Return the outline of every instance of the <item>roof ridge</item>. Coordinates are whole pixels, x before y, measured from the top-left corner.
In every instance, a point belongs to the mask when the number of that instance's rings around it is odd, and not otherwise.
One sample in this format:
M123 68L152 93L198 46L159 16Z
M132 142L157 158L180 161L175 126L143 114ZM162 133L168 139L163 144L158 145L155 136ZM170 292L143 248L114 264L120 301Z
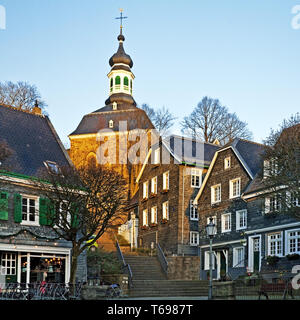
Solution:
M249 140L241 138L236 138L242 141L254 144L265 147L267 146L264 144Z
M2 107L10 109L16 111L22 112L28 114L35 115L33 116L38 116L44 118L45 118L45 115L43 114L39 114L31 112L33 111L21 109L14 107L13 106L1 103L0 102L0 107Z
M145 111L139 108L134 109L120 110L107 111L97 112L92 112L85 115L86 116L90 116L100 114L118 113L127 112L140 111L144 111L145 113Z

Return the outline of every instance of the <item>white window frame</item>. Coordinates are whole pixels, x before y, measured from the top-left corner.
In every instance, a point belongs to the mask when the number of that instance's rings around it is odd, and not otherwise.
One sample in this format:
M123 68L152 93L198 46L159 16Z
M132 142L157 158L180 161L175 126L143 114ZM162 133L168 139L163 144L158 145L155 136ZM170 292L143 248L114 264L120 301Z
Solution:
M204 270L210 270L209 263L210 253L211 252L207 250L207 251L204 252ZM212 270L216 269L215 268L215 253L216 252L212 251Z
M148 226L148 209L144 209L143 212L143 226Z
M17 254L12 252L3 252L1 256L1 275L6 275L4 276L12 275L16 275L17 265Z
M230 157L226 157L224 160L224 169L226 170L230 168L231 166L231 157L229 156Z
M109 123L109 128L113 129L112 128L114 127L114 123L113 120L110 120Z
M275 212L278 210L280 210L280 203L276 195L271 195L273 196L266 197L265 200L265 214L267 214L271 212L273 212L275 211L271 209L275 208L276 209ZM272 203L273 201L273 205Z
M41 225L39 223L39 197L30 195L22 194L21 195L22 200L21 198L22 203L21 207L22 213L22 220L21 225L37 226ZM23 200L26 199L27 199L27 213L26 211L27 218L27 220L30 214L29 211L30 206L28 205L31 199L35 201L35 206L34 221L24 220L23 219Z
M193 246L198 246L199 244L199 232L194 231L190 231L190 245Z
M157 176L156 176L152 178L151 181L151 193L153 194L157 194Z
M214 220L212 221L215 225L215 230L214 234L217 234L217 216L209 216L211 217L207 217L207 224L211 223L210 222L210 218L211 218Z
M233 268L239 268L244 267L245 253L245 247L235 247L237 248L233 248ZM242 251L242 260L241 258L239 262L239 257L238 253L241 249Z
M190 220L194 221L198 221L199 217L198 216L197 206L195 205L194 204L194 200L190 200Z
M300 254L300 229L293 229L291 230L287 230L285 231L286 247L286 254ZM295 242L295 251L291 251L291 240L294 240ZM297 233L293 236L291 236L290 233Z
M169 220L169 202L167 201L165 202L163 202L162 207L162 218L168 220Z
M202 170L198 168L191 168L191 187L194 188L199 188L201 187L202 177Z
M267 235L268 249L268 256L275 256L282 257L283 255L284 248L283 245L283 236L282 232L273 232L275 233L270 233ZM276 244L275 245L275 251L273 254L271 251L272 247L272 243ZM270 238L273 236L278 236L279 234L280 238L272 239ZM279 248L281 248L281 252L280 253ZM280 247L279 245L280 242Z
M160 162L160 148L156 148L158 149L155 149L154 154L154 164L159 164Z
M241 210L236 211L236 230L242 230L247 229L247 210L245 209ZM240 221L241 223L241 215L244 215L243 222L244 220L244 225L241 226Z
M169 190L169 171L167 171L163 173L163 190Z
M211 203L214 204L221 202L221 194L222 190L221 188L221 184L218 184L211 187ZM219 187L220 192L219 190L219 197L220 198L216 199L216 191Z
M151 206L151 224L157 224L157 206L153 206L152 208Z
M222 233L231 232L232 226L232 224L231 213L226 213L221 215L221 227ZM229 227L231 228L226 228L226 218L229 217Z
M231 199L235 198L240 197L241 191L241 178L238 178L230 180L229 185L230 194L229 195L230 199ZM238 193L234 194L234 189L235 191L234 184L236 183L238 182Z
M149 182L147 181L143 183L143 199L148 199L149 193Z

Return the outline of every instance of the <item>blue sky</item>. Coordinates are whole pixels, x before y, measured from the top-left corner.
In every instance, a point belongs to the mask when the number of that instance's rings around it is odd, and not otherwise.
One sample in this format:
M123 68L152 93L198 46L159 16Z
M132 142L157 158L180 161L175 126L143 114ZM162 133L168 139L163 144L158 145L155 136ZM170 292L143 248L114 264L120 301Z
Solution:
M178 119L174 131L180 133L179 121L190 113L204 95L217 98L241 119L247 122L256 142L261 142L269 133L271 127L276 128L286 118L300 110L300 29L292 29L292 7L300 4L300 0L188 0L184 1L170 0L20 0L0 0L0 4L6 8L6 30L0 30L1 61L0 66L0 81L27 81L37 86L48 106L48 113L63 143L68 141L68 134L75 130L83 115L102 107L108 96L108 81L106 75L110 70L108 59L116 52L118 44L119 22L113 18L119 15L119 8L124 8L124 14L129 17L124 23L125 49L134 61L133 73L136 77L134 85L134 98L139 104L147 103L153 107L167 107Z

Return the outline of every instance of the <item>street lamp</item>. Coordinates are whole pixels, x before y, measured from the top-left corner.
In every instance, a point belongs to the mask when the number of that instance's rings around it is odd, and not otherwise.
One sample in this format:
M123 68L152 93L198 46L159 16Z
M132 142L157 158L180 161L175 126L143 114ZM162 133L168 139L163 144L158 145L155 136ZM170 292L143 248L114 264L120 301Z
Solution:
M210 222L207 224L206 229L207 236L209 237L210 241L210 246L209 263L210 276L209 283L209 292L208 299L211 300L212 298L212 241L215 234L215 225L213 222L213 218L210 218Z

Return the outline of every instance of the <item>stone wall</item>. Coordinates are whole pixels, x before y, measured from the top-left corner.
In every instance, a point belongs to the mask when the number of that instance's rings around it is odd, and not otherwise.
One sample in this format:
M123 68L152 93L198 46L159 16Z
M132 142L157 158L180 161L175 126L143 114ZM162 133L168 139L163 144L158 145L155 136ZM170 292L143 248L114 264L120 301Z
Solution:
M176 257L167 257L168 263L168 279L171 280L199 280L200 272L200 257L192 256L184 256L178 257L180 256Z

